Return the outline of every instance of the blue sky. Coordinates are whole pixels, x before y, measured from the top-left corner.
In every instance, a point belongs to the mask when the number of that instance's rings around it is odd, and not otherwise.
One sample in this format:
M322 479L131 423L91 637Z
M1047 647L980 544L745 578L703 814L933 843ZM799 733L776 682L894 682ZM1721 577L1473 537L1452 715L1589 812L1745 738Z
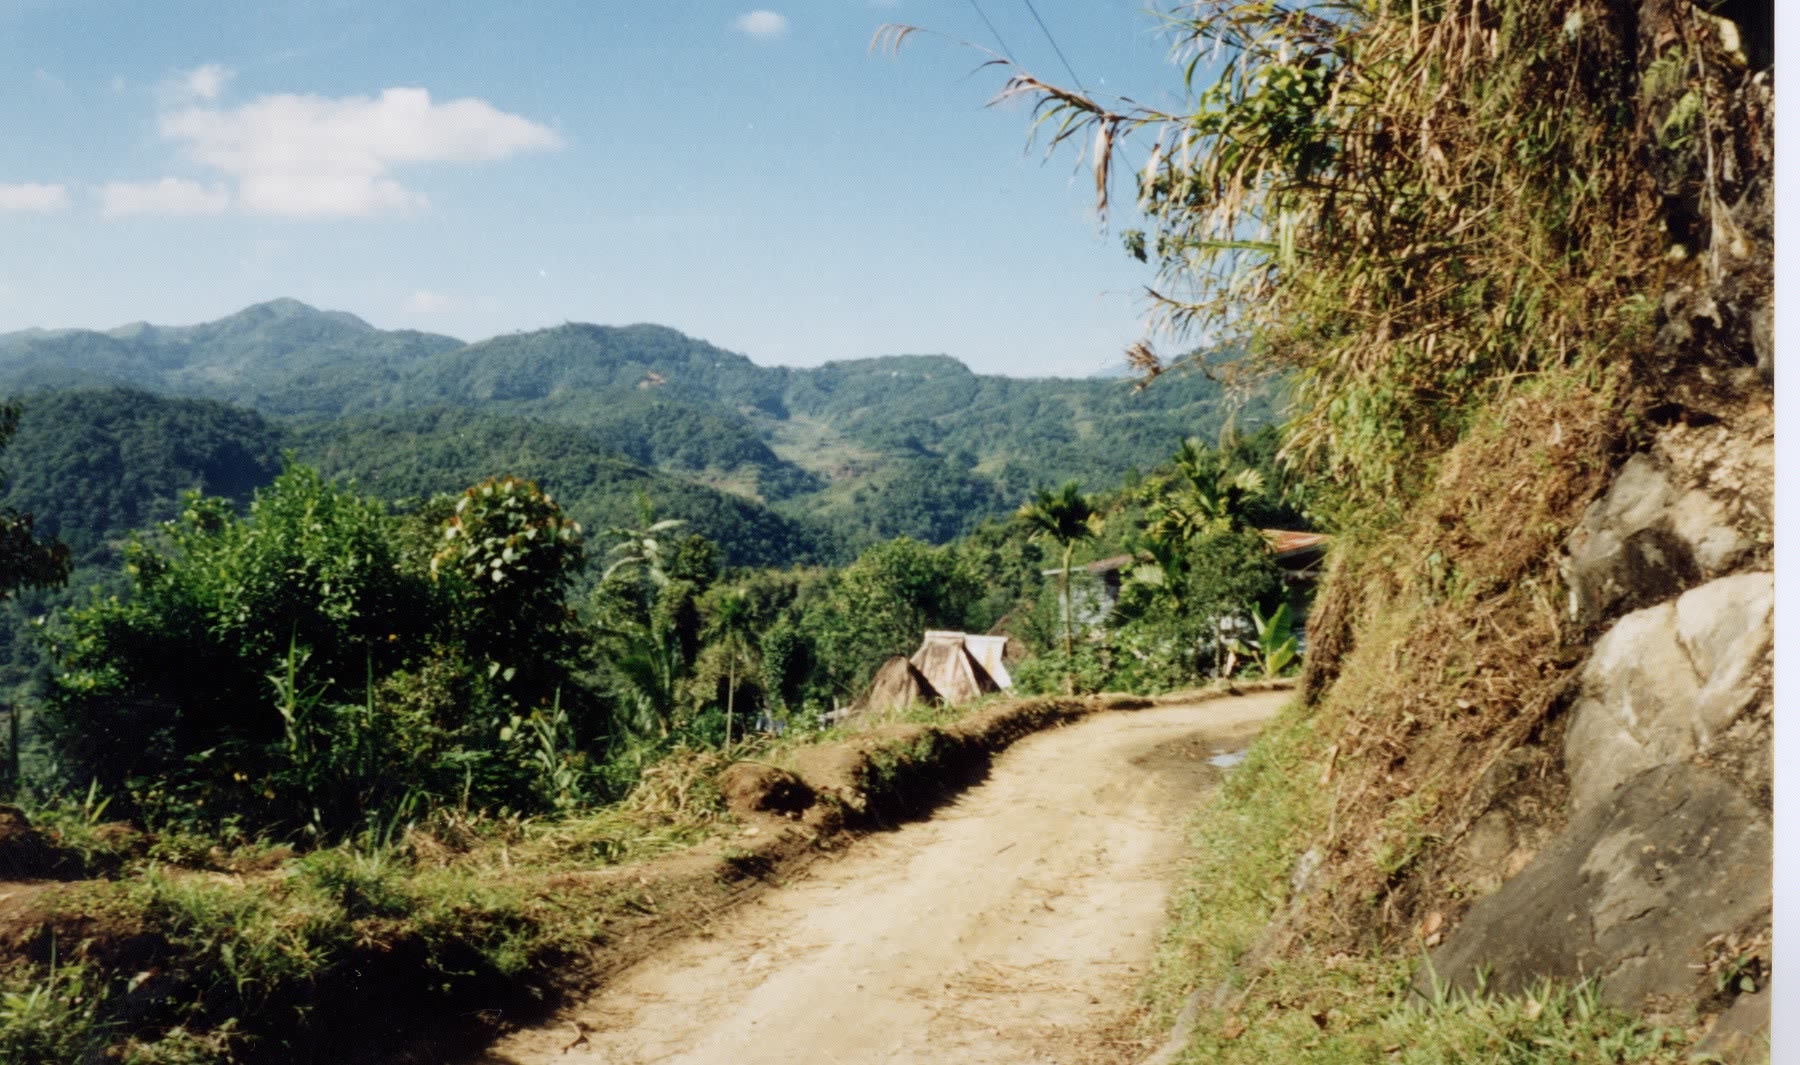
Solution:
M517 5L309 0L235 3L0 1L0 329L204 321L279 295L358 314L380 327L434 330L469 339L572 321L662 323L773 365L895 353L948 353L987 373L1084 375L1113 362L1139 333L1147 271L1126 254L1093 215L1091 181L1068 150L1050 159L1026 144L1030 115L1020 106L983 107L1005 76L953 41L915 36L896 57L868 51L877 26L900 21L997 48L982 13L1025 67L1059 83L1070 79L1023 0L812 0L666 4L549 0ZM1172 105L1181 85L1156 19L1138 0L1036 0L1037 10L1087 88ZM1130 201L1128 175L1114 193Z

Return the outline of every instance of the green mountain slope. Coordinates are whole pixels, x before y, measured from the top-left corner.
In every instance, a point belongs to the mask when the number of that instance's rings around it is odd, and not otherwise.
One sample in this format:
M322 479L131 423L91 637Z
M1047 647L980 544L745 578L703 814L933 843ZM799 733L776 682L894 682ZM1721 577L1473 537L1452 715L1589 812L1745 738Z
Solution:
M975 374L956 360L941 356L899 356L828 364L813 371L792 371L785 399L792 421L811 421L875 453L912 457L941 456L961 461L995 484L1000 499L1014 506L1036 485L1078 478L1093 487L1115 483L1134 467L1147 469L1163 460L1179 440L1190 435L1214 437L1230 419L1249 429L1274 419L1274 395L1259 392L1235 408L1217 383L1197 374L1172 375L1139 392L1131 381L1119 379L1023 379Z
M278 473L283 450L331 477L356 480L365 493L396 501L458 491L491 475L519 474L542 482L592 534L635 518L637 493L646 492L664 517L676 517L720 544L727 561L735 565L788 565L832 556L832 541L809 522L778 514L755 502L633 463L603 436L576 427L458 409L388 413L273 425L257 413L214 401L166 397L116 388L35 393L24 400L17 434L4 455L8 478L0 503L34 514L38 531L65 540L81 563L109 563L113 546L128 533L174 517L182 494L191 489L243 502Z
M537 480L593 536L604 539L603 529L632 523L639 492L649 495L660 517L684 519L689 529L718 542L728 565L779 566L820 560L833 554L827 538L809 523L778 514L750 500L653 470L621 458L605 441L580 428L513 416L485 414L454 408L357 416L294 426L286 438L297 459L334 478L354 479L366 493L392 499L456 492L489 476L512 474Z
M409 331L382 331L345 312L322 312L291 299L258 304L219 321L184 327L167 327L136 323L106 332L89 330L29 331L0 336L0 392L13 394L49 389L122 385L155 392L227 400L270 414L335 414L388 390L408 366L427 357L466 346L455 338Z
M702 486L779 506L790 519L825 519L859 541L904 533L939 541L1016 506L1035 486L1078 478L1091 489L1115 485L1133 468L1150 468L1188 435L1214 437L1230 418L1249 429L1274 416L1270 393L1229 401L1219 384L1200 375L1171 375L1141 393L1124 379L1020 379L979 374L946 356L901 356L830 363L807 369L768 367L663 326L568 325L465 344L445 336L377 330L353 316L279 299L202 326L20 332L0 337L0 394L95 384L124 384L159 393L223 399L274 417L330 418L449 408L560 424L585 431L582 445Z
M23 404L18 430L4 457L8 478L1 502L35 516L37 530L68 543L78 563L95 561L109 552L107 546L130 531L175 517L181 494L192 489L242 502L280 470L281 431L253 412L206 400L164 398L123 388L36 393Z
M747 358L661 326L639 324L625 327L570 324L550 329L496 337L441 354L412 368L386 397L387 406L455 405L478 406L500 403L542 403L568 421L588 421L605 412L602 400L615 401L636 392L654 392L667 399L783 418L782 396L787 370L759 367Z

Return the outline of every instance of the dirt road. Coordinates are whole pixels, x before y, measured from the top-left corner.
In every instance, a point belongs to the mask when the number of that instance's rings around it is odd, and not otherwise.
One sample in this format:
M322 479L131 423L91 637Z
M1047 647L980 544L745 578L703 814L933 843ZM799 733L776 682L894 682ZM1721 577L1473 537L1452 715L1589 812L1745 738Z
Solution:
M1290 695L1278 692L1138 711L1102 713L1022 740L997 759L989 779L927 821L865 838L841 858L812 865L807 876L720 917L710 929L621 975L597 996L543 1027L515 1034L491 1049L488 1065L586 1065L663 1062L709 1065L920 1063L1127 1062L1143 1052L1119 1039L1161 926L1187 814L1221 778L1221 769Z

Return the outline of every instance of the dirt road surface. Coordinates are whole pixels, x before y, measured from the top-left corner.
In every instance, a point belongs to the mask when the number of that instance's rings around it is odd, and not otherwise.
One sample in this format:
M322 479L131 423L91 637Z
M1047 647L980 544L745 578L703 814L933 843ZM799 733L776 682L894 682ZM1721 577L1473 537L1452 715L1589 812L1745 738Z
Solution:
M1221 779L1229 753L1241 750L1290 694L1273 692L1186 705L1103 713L1021 740L996 760L989 778L928 820L864 838L838 859L815 863L802 878L718 917L711 927L616 978L601 993L542 1027L514 1034L491 1049L487 1065L617 1065L671 1062L686 1065L882 1065L1055 1063L1065 1065L1130 1061L1143 1056L1126 1023L1164 920L1187 817Z

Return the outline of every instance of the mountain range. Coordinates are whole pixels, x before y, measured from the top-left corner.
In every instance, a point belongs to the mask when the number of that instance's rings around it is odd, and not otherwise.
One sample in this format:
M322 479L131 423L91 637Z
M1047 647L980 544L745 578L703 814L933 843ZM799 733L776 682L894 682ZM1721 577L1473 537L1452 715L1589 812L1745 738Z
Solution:
M0 392L24 403L20 437L7 457L15 497L38 480L18 470L38 453L32 409L56 408L55 435L100 433L80 420L102 418L110 402L61 398L100 388L228 405L265 470L271 441L335 475L355 477L373 492L413 496L460 487L453 480L511 471L558 482L563 495L590 495L595 481L672 498L714 523L762 528L762 546L727 551L744 564L821 559L897 533L941 542L1015 506L1036 486L1075 479L1099 489L1164 459L1183 436L1215 436L1229 418L1248 428L1273 417L1272 398L1260 393L1230 404L1218 384L1200 375L1168 375L1146 390L1120 379L1026 379L977 374L946 356L902 356L834 362L815 368L769 367L663 326L570 324L470 343L429 332L380 330L355 316L283 299L253 306L216 322L174 327L137 323L108 330L30 330L0 335ZM196 408L156 413L110 394L168 432L195 432ZM122 506L116 516L146 516Z

